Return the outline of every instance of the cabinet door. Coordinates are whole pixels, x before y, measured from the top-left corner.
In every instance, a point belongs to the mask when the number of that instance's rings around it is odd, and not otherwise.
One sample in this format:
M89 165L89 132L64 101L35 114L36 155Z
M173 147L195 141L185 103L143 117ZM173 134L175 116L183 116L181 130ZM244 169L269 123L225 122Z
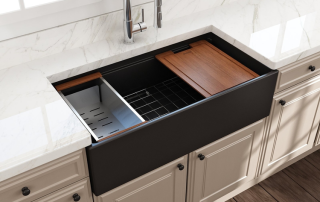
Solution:
M319 123L319 113L317 113L318 109L320 89L320 77L316 77L312 79L278 94L274 97L273 106L270 115L266 132L267 141L262 173L270 172L271 173L275 171L280 166L303 153L312 148L313 146Z
M188 156L186 155L149 173L146 174L117 188L99 196L94 196L94 201L97 202L163 202L185 202L186 185L187 169L187 160ZM185 167L183 169L178 167L179 163Z
M208 145L193 152L189 156L188 192L187 202L211 202L223 196L246 182L255 178L256 171L261 143L262 131L264 120L259 121L233 133L222 139ZM201 161L201 155L205 156Z

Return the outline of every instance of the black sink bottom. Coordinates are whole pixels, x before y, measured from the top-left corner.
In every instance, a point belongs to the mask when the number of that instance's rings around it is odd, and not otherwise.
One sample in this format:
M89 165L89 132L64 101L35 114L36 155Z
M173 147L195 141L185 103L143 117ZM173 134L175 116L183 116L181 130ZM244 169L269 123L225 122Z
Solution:
M138 91L124 97L129 104L146 120L149 121L160 117L175 111L192 104L205 98L204 97L178 77L173 78L165 81L155 85Z

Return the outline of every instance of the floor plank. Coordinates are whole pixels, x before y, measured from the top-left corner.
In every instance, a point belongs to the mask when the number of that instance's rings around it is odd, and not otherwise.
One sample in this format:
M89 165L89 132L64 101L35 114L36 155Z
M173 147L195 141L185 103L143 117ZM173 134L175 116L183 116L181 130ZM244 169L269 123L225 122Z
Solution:
M291 179L282 171L281 171L276 174L259 183L265 190L280 202L317 202L317 200L313 197L296 183Z
M320 170L320 150L318 150L314 152L306 157L305 158L306 160Z
M245 191L234 197L234 199L238 202L258 202L256 201L263 202L276 202L276 200L259 185L256 185Z
M237 202L232 198L226 201L227 202Z
M297 183L302 187L309 193L318 200L320 201L320 171L311 164L305 159L303 159L282 170L286 174Z

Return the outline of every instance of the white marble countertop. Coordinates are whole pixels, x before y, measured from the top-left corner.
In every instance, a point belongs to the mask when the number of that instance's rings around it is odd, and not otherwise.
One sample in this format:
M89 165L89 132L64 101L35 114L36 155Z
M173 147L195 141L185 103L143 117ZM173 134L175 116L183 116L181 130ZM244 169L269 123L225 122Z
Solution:
M81 45L87 35L81 31L71 34L77 37L68 42L69 46L75 46L66 50L29 61L30 58L13 58L2 56L0 68L0 181L4 180L90 145L91 141L90 135L55 90L51 83L67 78L166 46L203 34L210 32L214 33L272 69L276 69L311 55L320 51L320 0L228 0L228 4L195 12L194 13L163 22L163 28L157 31L151 28L146 32L135 36L136 42L130 45L123 44L122 21L122 11L95 18L96 23L90 24L90 29L95 30L99 27L98 31L93 31L96 40ZM153 13L153 4L149 3L133 9L134 16L143 7L145 8L147 23L151 24ZM7 66L3 64L20 59L26 62L17 65ZM45 44L59 44L53 41L49 42L50 36ZM35 52L44 51L41 46ZM107 17L114 21L101 20ZM170 15L170 11L164 11L164 14ZM48 47L46 50L53 51ZM0 45L0 56L2 50Z

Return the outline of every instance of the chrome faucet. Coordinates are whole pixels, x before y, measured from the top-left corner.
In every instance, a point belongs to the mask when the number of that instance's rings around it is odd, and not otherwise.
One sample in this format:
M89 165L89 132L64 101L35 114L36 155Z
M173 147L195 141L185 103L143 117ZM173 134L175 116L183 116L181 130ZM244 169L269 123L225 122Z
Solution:
M154 14L154 27L157 28L162 28L162 9L161 11L162 4L162 0L154 0L154 9L155 7Z
M147 30L147 25L144 20L144 9L142 9L142 22L136 23L138 24L133 24L132 20L131 7L131 0L124 0L124 39L125 43L133 43L134 41L134 34L137 34L143 32ZM162 11L161 13L162 0L154 0L154 10L155 8L154 15L154 26L156 29L162 27Z

